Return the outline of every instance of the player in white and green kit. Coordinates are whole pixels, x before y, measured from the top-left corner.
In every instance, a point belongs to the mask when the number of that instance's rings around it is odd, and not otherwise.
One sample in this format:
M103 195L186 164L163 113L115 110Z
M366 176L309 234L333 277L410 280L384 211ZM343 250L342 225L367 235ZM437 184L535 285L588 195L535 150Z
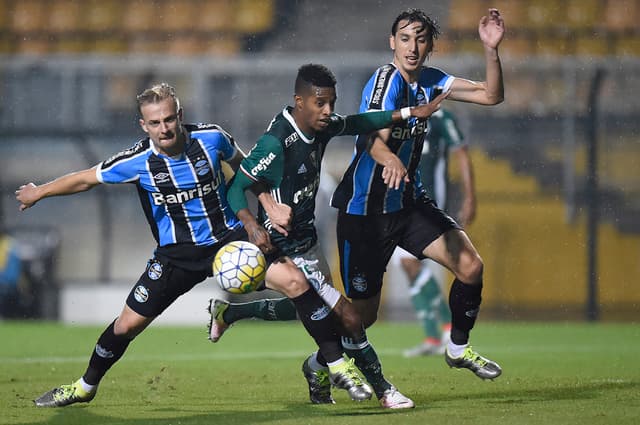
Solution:
M301 67L295 85L294 106L288 106L274 118L267 130L242 162L228 193L229 203L244 223L248 218L245 190L251 187L266 186L268 192L261 193L258 219L269 231L272 243L279 251L268 256L278 258L275 263L287 264L297 270L302 270L308 281L325 302L324 311L318 311L318 320L323 320L328 314L331 320L326 322L324 340L321 330L315 329L315 338L321 353L315 353L303 363L303 372L309 384L310 400L315 403L333 403L330 393L331 382L323 377L332 375L332 360L343 357L340 336L348 338L359 347L347 351L372 386L383 408L409 408L415 405L385 379L376 352L369 343L360 318L350 302L333 287L329 268L317 242L317 234L314 222L315 201L319 185L322 158L329 140L334 136L365 133L390 126L393 121L401 121L411 116L426 118L437 108L444 95L429 104L403 110L367 113L343 117L334 113L336 99L335 78L325 66L309 64ZM256 306L270 305L267 317L251 311L250 302L240 307L244 312L230 316L235 307L216 299L212 305L211 340L216 341L232 321L255 316L277 320L294 318L293 311L286 307L290 300L255 301ZM286 274L283 270L282 282L265 281L267 287L287 294ZM289 296L298 306L299 300Z

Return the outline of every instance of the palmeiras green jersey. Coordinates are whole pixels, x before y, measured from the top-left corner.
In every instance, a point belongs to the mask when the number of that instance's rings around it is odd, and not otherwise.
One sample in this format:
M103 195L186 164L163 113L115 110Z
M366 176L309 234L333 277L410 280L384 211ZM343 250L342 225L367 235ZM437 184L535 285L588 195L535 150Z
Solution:
M317 235L314 223L315 200L319 185L321 163L327 144L332 137L339 135L353 135L366 133L391 125L392 111L374 112L348 116L332 114L329 126L311 137L306 135L298 128L291 113L294 108L286 107L283 111L274 117L266 131L242 162L239 170L253 182L265 182L271 190L272 195L277 202L289 205L293 211L291 229L287 238L273 229L263 208L259 207L258 220L269 231L272 243L288 256L306 251L317 242Z

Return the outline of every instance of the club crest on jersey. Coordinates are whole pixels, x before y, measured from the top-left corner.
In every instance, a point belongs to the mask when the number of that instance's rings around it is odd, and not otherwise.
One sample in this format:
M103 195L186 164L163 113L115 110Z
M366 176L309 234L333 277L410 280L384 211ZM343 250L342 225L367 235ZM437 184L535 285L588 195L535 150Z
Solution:
M149 296L147 288L141 285L139 285L135 288L134 293L134 297L137 302L141 303L145 303L148 299Z
M156 184L164 183L170 180L170 174L165 172L161 172L159 173L154 175L153 178Z
M149 264L148 271L148 277L152 280L157 280L161 277L163 272L162 265L160 262L154 261Z
M197 175L202 176L206 174L210 171L210 167L208 161L204 160L199 160L194 164L195 170Z
M361 274L356 274L351 280L351 285L355 290L359 292L363 292L367 290L367 282L365 277Z

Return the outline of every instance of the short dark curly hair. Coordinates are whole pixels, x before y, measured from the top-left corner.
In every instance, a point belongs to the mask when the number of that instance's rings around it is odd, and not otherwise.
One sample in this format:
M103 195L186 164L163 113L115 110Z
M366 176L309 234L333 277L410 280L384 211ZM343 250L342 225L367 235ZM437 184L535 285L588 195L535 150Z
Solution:
M336 84L336 79L333 73L326 66L318 64L305 64L299 68L295 84L295 93L299 94L306 88L310 87L310 86L335 88Z

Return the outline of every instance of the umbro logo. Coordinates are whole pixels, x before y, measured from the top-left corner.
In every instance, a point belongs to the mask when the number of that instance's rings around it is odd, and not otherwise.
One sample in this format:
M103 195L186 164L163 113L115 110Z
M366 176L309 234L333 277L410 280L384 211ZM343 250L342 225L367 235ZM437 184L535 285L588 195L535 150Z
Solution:
M299 168L297 172L297 174L303 174L307 172L307 169L305 165L303 163Z
M168 173L162 172L153 176L154 181L157 183L162 183L166 182L170 180L170 174Z

